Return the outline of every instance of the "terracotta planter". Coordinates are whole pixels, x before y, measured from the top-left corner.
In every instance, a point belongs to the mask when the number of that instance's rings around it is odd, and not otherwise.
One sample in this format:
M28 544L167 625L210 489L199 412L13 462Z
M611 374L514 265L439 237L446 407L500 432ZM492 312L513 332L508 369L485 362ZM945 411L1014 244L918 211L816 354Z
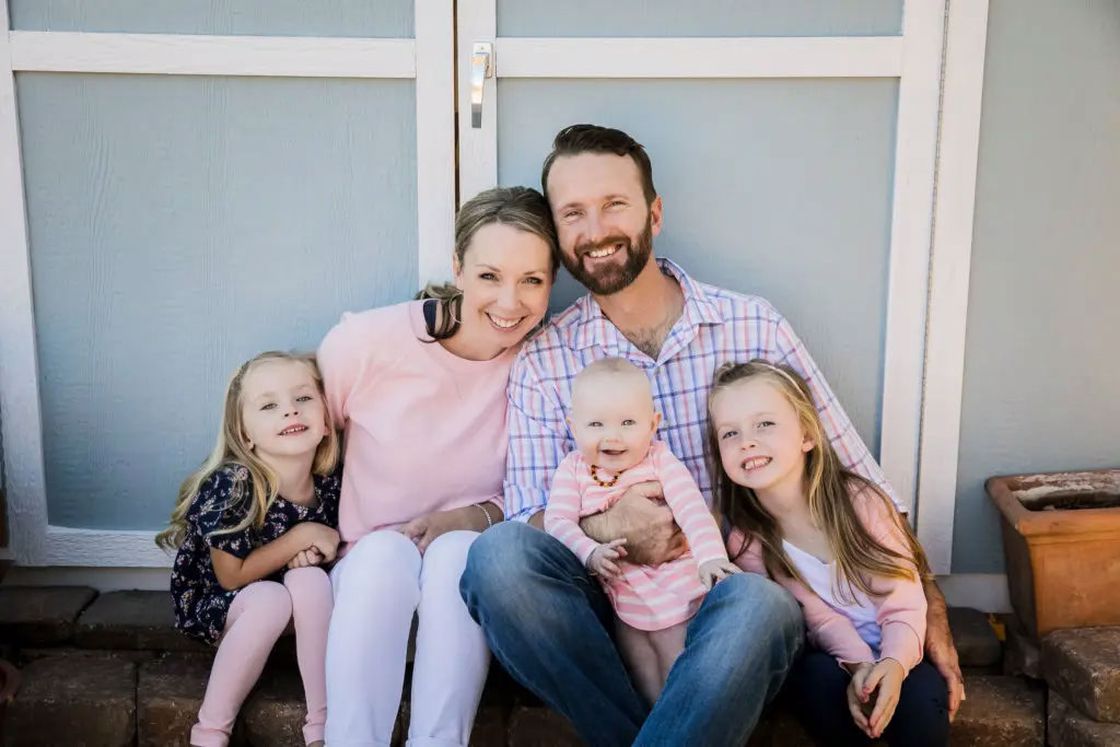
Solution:
M1120 625L1120 469L1104 470L993 477L986 482L987 492L1000 511L1004 550L1012 606L1029 633L1037 639L1058 628Z

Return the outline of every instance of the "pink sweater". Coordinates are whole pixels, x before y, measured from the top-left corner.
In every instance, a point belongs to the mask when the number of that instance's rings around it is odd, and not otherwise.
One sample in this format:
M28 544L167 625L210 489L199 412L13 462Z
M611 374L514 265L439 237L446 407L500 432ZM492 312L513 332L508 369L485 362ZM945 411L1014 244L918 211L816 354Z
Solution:
M562 542L585 564L598 543L583 533L578 523L580 518L603 511L616 503L630 487L641 482L656 481L661 483L666 502L687 539L690 551L675 560L653 566L637 565L624 561L620 564L622 576L604 584L617 615L627 624L640 630L652 631L661 630L689 619L696 613L707 591L699 579L699 564L712 560L728 560L718 527L691 474L662 441L654 441L644 460L623 472L614 486L606 487L595 484L589 466L578 451L571 452L561 463L553 479L544 517L545 529Z
M346 432L339 524L342 541L350 544L375 530L394 527L432 511L453 509L489 500L500 506L507 448L506 388L516 346L489 361L472 361L456 357L437 342L422 342L427 339L421 302L415 301L342 316L342 321L327 334L317 353L324 380L327 403L337 426Z
M921 661L925 637L927 604L921 583L916 574L911 579L871 577L871 589L881 594L869 597L875 606L875 616L881 632L880 658L893 658L900 662L907 672ZM872 649L860 636L844 608L836 609L799 581L784 576L776 580L795 597L803 609L810 642L843 662L877 661ZM865 488L853 493L852 502L863 525L877 541L890 549L909 554L907 543L890 515L895 509ZM766 575L760 543L753 537L743 552L745 533L735 528L728 540L729 553L734 562L745 570ZM913 571L913 564L907 566Z

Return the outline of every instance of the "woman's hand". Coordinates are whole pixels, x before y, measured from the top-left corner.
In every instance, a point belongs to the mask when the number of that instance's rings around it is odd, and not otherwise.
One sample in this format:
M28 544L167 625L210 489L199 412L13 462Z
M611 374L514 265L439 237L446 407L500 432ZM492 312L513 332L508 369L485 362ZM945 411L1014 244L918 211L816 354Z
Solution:
M328 563L333 562L337 555L337 549L340 542L340 537L336 529L316 522L304 522L294 527L291 531L301 533L301 540L307 543L305 551L314 549L321 557L321 563Z
M876 739L882 736L883 732L890 722L898 702L902 684L907 674L901 664L893 658L886 658L876 664L863 663L858 666L852 677L848 690L848 699L849 709L855 723L869 738Z
M411 539L422 555L433 541L446 532L460 530L482 531L493 523L493 511L499 510L494 504L487 502L446 511L435 511L412 520L397 528L398 531Z
M723 560L712 560L704 563L699 566L699 573L700 579L705 588L709 590L719 581L733 574L741 573L742 569L729 561Z
M313 546L296 554L287 564L287 568L290 569L319 566L325 561L316 547Z

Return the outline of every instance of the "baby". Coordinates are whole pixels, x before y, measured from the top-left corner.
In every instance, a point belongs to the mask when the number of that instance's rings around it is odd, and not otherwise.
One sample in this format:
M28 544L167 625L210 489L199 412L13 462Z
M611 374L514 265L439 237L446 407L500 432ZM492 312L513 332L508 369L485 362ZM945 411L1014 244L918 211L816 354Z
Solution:
M602 581L618 617L617 628L619 647L638 690L651 704L656 700L675 660L683 649L687 624L714 583L740 569L729 561L719 529L691 474L661 441L653 440L661 417L654 409L649 380L641 370L622 358L605 358L586 366L573 380L571 416L568 422L578 448L561 462L552 482L544 517L545 529L562 542ZM601 545L581 530L579 519L608 509L634 485L650 481L660 482L665 501L688 540L689 550L676 559L653 567L627 563L624 538Z

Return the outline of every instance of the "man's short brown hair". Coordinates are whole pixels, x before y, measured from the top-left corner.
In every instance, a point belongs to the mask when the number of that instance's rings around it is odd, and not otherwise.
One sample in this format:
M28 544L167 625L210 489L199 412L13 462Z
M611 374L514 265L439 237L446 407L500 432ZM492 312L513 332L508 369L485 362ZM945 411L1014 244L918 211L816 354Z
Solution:
M555 137L552 150L546 158L542 168L541 182L543 195L548 198L548 176L556 158L564 156L575 156L584 153L608 153L620 156L628 156L634 161L638 168L647 205L651 204L657 195L653 182L651 161L643 146L621 130L589 124L575 124L562 129Z

